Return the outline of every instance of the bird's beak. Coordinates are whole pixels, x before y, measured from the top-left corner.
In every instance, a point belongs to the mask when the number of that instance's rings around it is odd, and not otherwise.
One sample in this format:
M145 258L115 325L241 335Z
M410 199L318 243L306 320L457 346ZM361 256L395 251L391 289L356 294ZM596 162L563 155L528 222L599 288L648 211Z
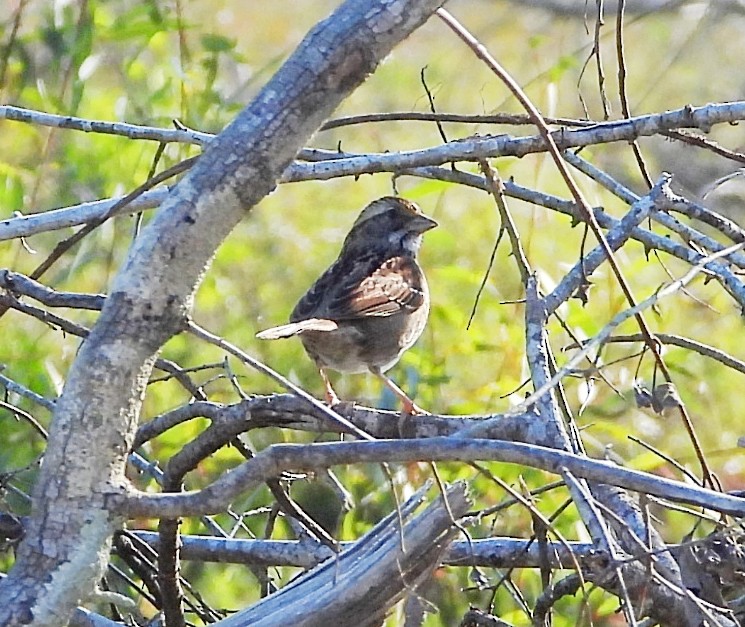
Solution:
M429 230L438 226L438 223L434 220L425 215L421 214L416 216L412 221L410 225L412 231L419 233L423 233Z

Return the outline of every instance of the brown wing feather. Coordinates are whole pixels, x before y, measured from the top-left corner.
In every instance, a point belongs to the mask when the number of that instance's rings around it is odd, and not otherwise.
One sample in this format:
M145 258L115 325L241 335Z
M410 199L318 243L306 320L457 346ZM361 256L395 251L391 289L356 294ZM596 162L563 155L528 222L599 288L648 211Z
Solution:
M344 281L331 300L328 313L324 317L334 320L358 318L372 316L390 316L402 311L412 311L421 306L424 301L424 278L421 270L413 258L406 256L397 256L386 260L371 273L366 273L365 278L360 281Z
M324 299L330 290L334 289L334 282L338 281L337 274L337 267L340 263L339 259L324 272L300 299L293 310L290 315L290 322L296 322L312 318L328 318L327 313L327 308L324 304Z
M381 259L380 255L370 254L359 258L352 263L339 259L331 266L324 273L299 301L290 316L290 322L297 322L311 318L331 320L341 320L377 316L391 316L402 310L411 311L416 309L424 302L426 285L423 273L415 259L407 255L402 255ZM351 268L347 273L339 273L337 265Z

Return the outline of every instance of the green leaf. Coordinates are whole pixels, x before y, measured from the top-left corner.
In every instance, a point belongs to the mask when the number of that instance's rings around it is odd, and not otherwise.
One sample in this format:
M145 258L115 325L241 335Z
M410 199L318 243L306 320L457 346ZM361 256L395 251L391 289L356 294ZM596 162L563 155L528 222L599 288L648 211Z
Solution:
M237 43L235 39L229 38L221 35L213 34L205 34L200 37L201 44L206 51L218 54L221 53L230 51L234 49Z

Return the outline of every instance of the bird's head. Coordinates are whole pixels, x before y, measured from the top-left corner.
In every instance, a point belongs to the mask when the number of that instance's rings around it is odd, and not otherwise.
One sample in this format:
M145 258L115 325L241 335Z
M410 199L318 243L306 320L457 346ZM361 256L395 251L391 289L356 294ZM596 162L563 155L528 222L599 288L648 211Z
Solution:
M422 213L421 209L414 203L399 197L387 196L374 201L364 208L356 220L344 243L344 248L363 246L369 246L377 242L385 243L387 249L415 254L420 246L423 233L437 226L437 222Z

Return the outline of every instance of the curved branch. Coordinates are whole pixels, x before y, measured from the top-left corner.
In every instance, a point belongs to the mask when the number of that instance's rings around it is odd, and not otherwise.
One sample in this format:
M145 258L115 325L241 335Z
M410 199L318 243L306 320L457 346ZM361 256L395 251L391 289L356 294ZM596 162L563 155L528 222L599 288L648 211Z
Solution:
M153 418L138 429L134 444L136 448L182 423L200 417L209 418L219 431L223 441L227 442L238 435L252 429L266 427L274 427L320 433L345 433L339 424L329 421L325 413L293 394L273 394L268 396L254 396L234 404L228 405L206 402L195 402L175 409ZM454 435L465 428L475 427L489 419L491 425L484 433L484 437L513 441L533 441L537 438L533 432L543 428L533 413L473 415L450 416L429 414L408 416L402 422L400 412L356 406L337 408L338 412L357 427L378 439L407 439Z
M469 506L464 484L459 483L452 486L422 513L412 517L414 506L423 498L423 489L401 508L402 512L393 512L336 559L330 560L291 582L281 590L251 607L220 622L223 627L264 626L287 624L306 627L331 624L369 626L380 625L389 609L406 594L413 591L439 565L441 557L458 529L453 518L461 517Z
M519 464L558 474L567 469L579 477L698 506L736 516L745 516L745 499L643 472L617 466L610 462L593 459L558 450L523 443L486 440L469 440L456 437L433 437L428 439L396 441L389 440L323 443L308 445L283 444L271 446L237 468L222 476L202 490L177 494L152 494L137 492L112 496L112 508L129 517L175 517L222 511L233 498L272 477L278 477L284 470L319 469L350 463L378 462L401 463L419 461L468 461L489 460Z

